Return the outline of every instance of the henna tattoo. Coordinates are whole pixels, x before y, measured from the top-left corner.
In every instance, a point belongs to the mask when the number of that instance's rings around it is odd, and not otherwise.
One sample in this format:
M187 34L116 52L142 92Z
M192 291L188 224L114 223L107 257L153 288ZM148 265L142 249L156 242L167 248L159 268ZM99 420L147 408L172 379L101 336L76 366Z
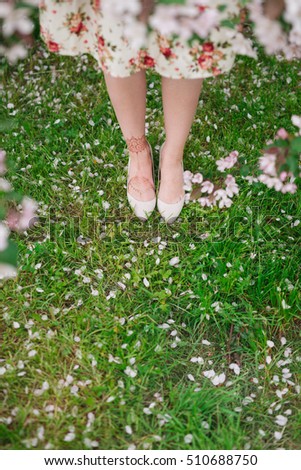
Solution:
M128 139L126 139L127 147L128 145L128 150L132 152L138 153L144 150L148 147L148 143L146 138L144 134L143 136L136 138L137 137L132 137Z
M140 194L140 196L148 190L151 189L155 190L155 188L154 184L150 180L145 177L137 177L135 176L131 178L128 183L128 187L129 187ZM141 190L135 187L132 181L137 179L142 179L145 185L145 182L147 186L145 189Z
M128 188L130 188L134 191L140 194L140 196L147 191L151 189L155 191L154 182L143 176L139 176L137 175L132 177L128 181ZM127 146L129 151L137 153L144 151L146 149L150 150L149 144L147 140L145 135L139 137L133 137L126 139ZM142 188L144 185L144 189L139 189L139 183L142 184ZM134 181L136 184L135 186Z

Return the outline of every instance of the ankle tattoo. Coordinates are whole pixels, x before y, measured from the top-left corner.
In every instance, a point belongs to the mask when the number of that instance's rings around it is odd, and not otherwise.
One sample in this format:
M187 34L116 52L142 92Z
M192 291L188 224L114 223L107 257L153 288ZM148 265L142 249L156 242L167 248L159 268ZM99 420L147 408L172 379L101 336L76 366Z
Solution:
M132 137L128 139L126 139L127 146L129 151L133 152L138 153L146 149L148 145L145 135L142 136L137 138L136 137Z

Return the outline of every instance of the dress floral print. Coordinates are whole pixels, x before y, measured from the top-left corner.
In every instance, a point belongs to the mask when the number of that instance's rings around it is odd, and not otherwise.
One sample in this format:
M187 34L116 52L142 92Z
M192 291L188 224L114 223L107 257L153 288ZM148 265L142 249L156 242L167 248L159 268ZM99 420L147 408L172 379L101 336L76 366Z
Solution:
M96 67L117 77L127 77L141 70L152 69L162 76L170 78L205 78L215 76L227 72L233 67L236 55L228 42L206 40L203 44L197 39L189 45L179 38L163 36L154 30L150 33L147 46L135 51L130 46L123 34L123 24L104 14L101 8L101 0L40 0L39 8L40 24L40 35L49 51L63 55L74 55L91 54L96 60Z
M77 12L72 12L67 14L66 16L66 20L63 24L70 32L75 34L79 36L85 33L88 29L85 23L87 22L87 16L85 11L84 10L84 6L82 5Z

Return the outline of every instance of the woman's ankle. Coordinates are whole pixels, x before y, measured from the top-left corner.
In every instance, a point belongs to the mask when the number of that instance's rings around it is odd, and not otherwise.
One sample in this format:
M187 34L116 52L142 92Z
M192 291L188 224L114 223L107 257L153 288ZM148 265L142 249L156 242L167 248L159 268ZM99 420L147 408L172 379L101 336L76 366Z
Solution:
M145 152L148 148L148 142L145 135L140 135L142 136L133 136L126 138L125 139L127 146L129 152L138 154L141 152Z
M162 151L162 160L170 162L179 163L181 163L183 159L184 151L184 147L180 147L171 143L167 141L165 141Z

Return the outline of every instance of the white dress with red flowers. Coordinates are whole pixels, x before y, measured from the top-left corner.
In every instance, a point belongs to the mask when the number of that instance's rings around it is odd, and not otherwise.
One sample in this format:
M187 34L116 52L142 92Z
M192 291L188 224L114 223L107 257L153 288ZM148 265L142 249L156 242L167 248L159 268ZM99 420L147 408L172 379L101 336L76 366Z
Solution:
M123 25L115 19L104 14L101 8L101 0L40 0L39 8L40 24L40 34L49 51L63 55L77 55L89 53L97 60L96 67L116 77L126 77L143 69L152 69L162 76L170 78L205 78L218 75L228 71L233 67L236 55L227 38L227 34L223 35L221 27L212 32L210 36L203 41L197 39L190 45L184 40L163 36L155 31L150 32L147 46L135 51L129 47L129 43L122 33Z

